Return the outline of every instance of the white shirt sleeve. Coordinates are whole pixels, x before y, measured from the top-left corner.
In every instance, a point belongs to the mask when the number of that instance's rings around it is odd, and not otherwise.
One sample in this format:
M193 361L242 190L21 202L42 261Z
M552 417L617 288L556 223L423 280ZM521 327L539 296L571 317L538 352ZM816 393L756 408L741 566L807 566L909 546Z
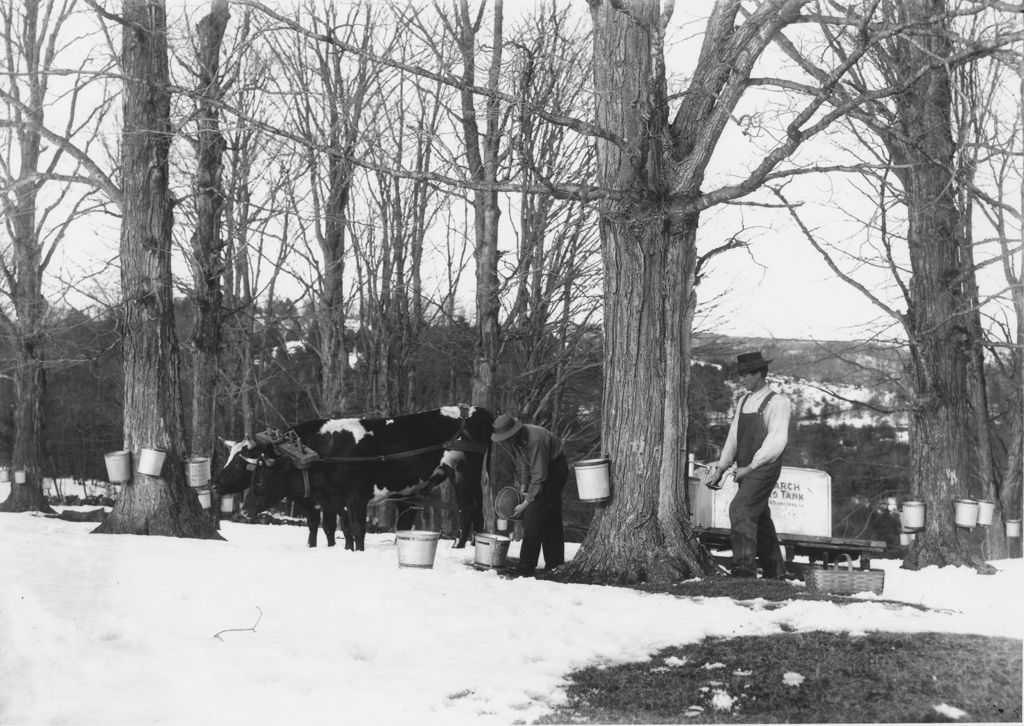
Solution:
M718 464L719 470L723 471L729 467L734 461L737 450L737 440L738 420L740 413L739 405L730 426L726 440L722 448Z
M750 465L751 469L755 469L762 465L774 462L781 456L788 442L788 432L791 413L791 404L785 396L776 393L769 401L763 415L767 430L766 436L761 446L753 456Z
M769 401L763 415L767 430L766 436L760 448L755 452L749 465L752 469L775 461L781 456L788 442L788 432L791 413L791 404L785 396L776 392ZM735 461L737 450L738 419L741 412L743 400L741 400L731 424L728 435L721 452L718 464L721 471L727 468ZM755 410L760 405L760 401L750 401L749 406Z

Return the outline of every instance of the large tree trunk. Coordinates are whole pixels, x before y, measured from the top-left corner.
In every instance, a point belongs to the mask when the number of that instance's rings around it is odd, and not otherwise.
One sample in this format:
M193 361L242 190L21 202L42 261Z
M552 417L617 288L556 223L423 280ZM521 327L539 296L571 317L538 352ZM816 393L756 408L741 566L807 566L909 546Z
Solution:
M657 3L635 2L622 11L611 3L593 2L595 91L598 125L625 140L619 144L598 140L598 182L601 187L623 190L623 200L601 203L601 232L605 270L603 448L611 460L612 500L597 513L579 552L568 567L568 579L601 582L667 581L710 573L713 567L707 552L692 538L683 496L687 484L684 451L687 421L687 385L694 292L696 217L673 217L666 203L666 158L660 141L667 137L663 68L651 62L661 48L653 42L650 28L660 27Z
M969 299L965 296L958 255L963 227L957 197L958 185L952 174L955 147L951 132L951 99L949 70L934 61L949 56L949 34L937 23L900 40L893 71L908 80L924 68L930 68L907 91L895 97L900 133L887 136L886 142L897 165L897 173L904 188L908 214L908 243L912 273L907 327L910 338L916 401L911 413L911 445L913 494L927 503L926 530L915 538L903 566L914 569L931 565L980 564L978 557L971 557L968 534L953 525L953 499L969 496L970 398L967 382L970 322ZM945 0L906 0L901 9L907 19L938 17L945 11Z
M182 456L185 449L184 416L180 389L178 344L174 324L171 277L172 209L168 186L168 154L171 136L165 9L163 0L125 0L122 61L124 71L122 156L125 203L120 247L124 304L124 445L133 454L134 481L124 486L112 512L94 532L161 535L204 538L220 538L185 482ZM137 471L141 448L162 448L168 453L160 476L148 476Z

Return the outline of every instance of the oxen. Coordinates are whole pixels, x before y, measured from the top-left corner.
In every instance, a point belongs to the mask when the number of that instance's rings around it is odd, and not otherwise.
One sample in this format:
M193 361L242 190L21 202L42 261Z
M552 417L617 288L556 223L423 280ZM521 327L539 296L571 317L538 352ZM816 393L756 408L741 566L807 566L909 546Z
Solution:
M312 548L317 546L318 529L322 526L329 547L335 546L339 514L313 496L305 484L305 477L296 469L288 481L288 491L284 496L290 501L294 502L303 513L306 519L308 530L307 545ZM253 450L254 443L247 441L222 441L228 449L228 462L215 480L215 486L220 494L236 494L242 492L251 485L259 467L267 463L263 461L266 451ZM319 471L313 470L305 476L320 476ZM344 532L347 525L343 515L341 521Z
M398 529L411 528L416 513L409 500L425 495L430 489L447 480L453 482L459 513L459 535L455 547L464 547L474 531L483 531L482 491L481 487L483 460L493 428L492 414L481 407L451 406L392 418L316 419L297 424L280 436L284 440L294 442L318 455L314 462L297 462L286 447L273 442L248 442L234 454L213 484L222 493L252 489L243 501L243 514L250 516L271 506L286 496L312 498L324 511L341 514L347 549L364 550L367 506L392 497L398 503Z

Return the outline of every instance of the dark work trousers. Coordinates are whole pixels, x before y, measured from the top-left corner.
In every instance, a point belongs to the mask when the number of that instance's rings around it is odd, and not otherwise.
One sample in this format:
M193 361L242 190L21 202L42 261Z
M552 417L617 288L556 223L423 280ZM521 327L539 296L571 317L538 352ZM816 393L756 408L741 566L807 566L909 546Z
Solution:
M564 455L550 462L547 479L543 484L539 493L523 512L522 519L524 534L519 557L519 567L526 569L533 569L537 567L539 555L543 551L545 566L548 570L564 563L564 537L562 515L562 495L568 475L568 465Z
M730 504L729 512L731 528L732 568L734 573L752 576L756 575L755 559L761 565L763 576L769 578L785 575L785 566L781 553L776 531L769 511L769 498L778 481L781 470L781 455L776 461L761 466L749 472L739 483L737 493ZM748 465L766 437L767 429L762 413L773 393L768 395L756 413L740 413L737 432L737 448L736 463L738 467Z

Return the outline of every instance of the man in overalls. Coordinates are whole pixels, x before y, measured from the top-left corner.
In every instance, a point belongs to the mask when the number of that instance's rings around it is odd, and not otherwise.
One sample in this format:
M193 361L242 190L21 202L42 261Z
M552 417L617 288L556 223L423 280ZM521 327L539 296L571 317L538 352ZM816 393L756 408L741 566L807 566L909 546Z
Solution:
M748 392L739 404L718 462L706 478L706 485L716 490L721 487L720 482L728 467L735 462L737 467L733 475L738 484L738 490L730 505L732 560L731 576L756 578L756 563L760 562L763 578L781 578L786 576L785 565L769 509L769 498L778 481L782 464L782 455L786 447L791 409L789 400L768 386L766 380L769 362L759 351L738 355L736 372Z

